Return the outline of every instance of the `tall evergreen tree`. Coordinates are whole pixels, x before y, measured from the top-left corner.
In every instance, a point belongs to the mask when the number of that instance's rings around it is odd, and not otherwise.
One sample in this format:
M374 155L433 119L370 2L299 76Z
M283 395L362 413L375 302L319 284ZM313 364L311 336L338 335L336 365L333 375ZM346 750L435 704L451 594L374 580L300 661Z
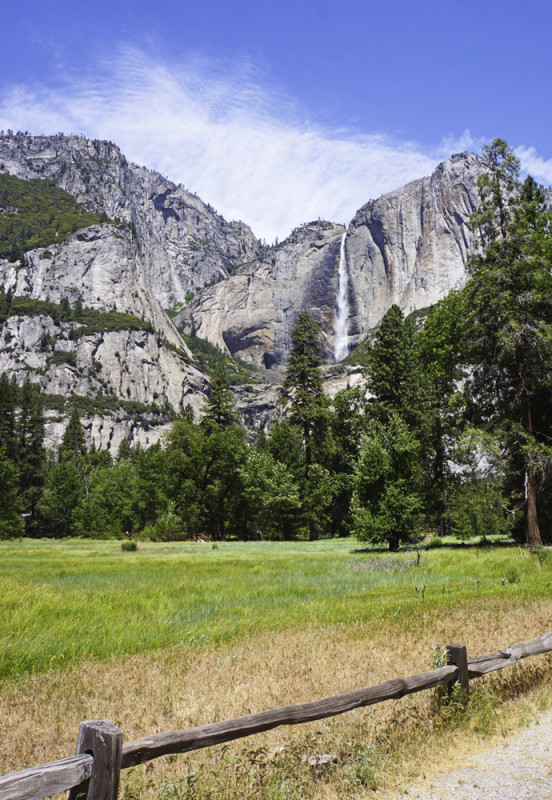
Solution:
M238 420L238 414L236 408L236 401L230 389L228 380L225 371L221 366L217 366L211 379L209 387L209 391L202 410L201 417L201 423L207 432L212 432L218 430L222 430L237 424Z
M331 433L331 457L327 464L333 476L334 494L330 510L332 535L346 536L350 534L352 529L351 502L353 487L353 477L358 459L362 436L366 433L367 417L365 413L365 390L358 387L341 390L333 399L329 422Z
M314 516L311 495L317 492L321 481L321 475L327 472L323 467L323 473L317 468L311 478L311 468L316 461L323 460L327 445L328 423L328 399L324 392L321 365L321 346L320 341L321 329L309 311L304 310L299 313L295 326L291 332L292 348L287 362L286 375L283 386L283 402L289 407L289 418L292 424L297 425L302 435L305 460L305 480L303 486L303 516L308 526L310 540L317 538L321 532L318 518Z
M369 354L369 365L367 379L368 390L374 395L376 401L378 416L385 417L392 410L398 411L405 418L411 416L415 405L414 399L416 394L416 370L414 346L414 331L412 323L404 319L403 313L397 305L393 305L384 315Z
M302 310L291 333L292 348L287 362L286 375L283 386L284 390L283 400L289 407L289 417L292 423L297 424L302 433L305 456L306 476L313 461L313 450L322 438L326 427L326 412L328 401L323 389L323 378L321 368L321 346L320 341L321 329L309 311Z
M18 489L18 477L16 468L13 462L8 456L5 447L0 445L0 540L18 537L24 534L24 523L21 513L22 509Z
M445 535L450 525L448 510L449 500L454 487L455 477L452 465L456 439L462 428L460 411L463 406L459 386L464 373L460 366L465 353L465 343L469 336L465 323L463 308L463 295L453 290L446 298L430 309L423 328L416 336L415 342L417 357L424 377L423 386L425 395L424 410L426 428L429 440L425 455L426 472L425 491L426 506L441 535Z
M479 210L472 218L472 226L479 236L481 247L469 262L473 274L464 291L470 342L468 360L473 366L472 378L467 388L474 418L487 427L499 431L508 443L519 466L523 503L525 540L530 547L542 544L537 508L538 480L546 448L542 437L534 426L535 398L552 387L552 216L545 210L543 193L530 177L521 186L518 180L519 162L504 140L497 139L482 150L489 170L479 181L481 202Z
M85 433L80 420L80 415L76 406L73 406L69 420L64 432L60 448L60 461L67 460L79 461L86 453L86 448Z
M72 457L72 451L64 450L62 460L48 469L44 488L38 506L39 526L42 534L55 538L68 537L75 534L75 512L85 494L85 480L76 458Z
M45 479L46 465L46 458L44 446L44 419L42 398L38 387L26 379L19 392L19 411L17 423L17 465L19 473L20 488L24 510L28 514L27 529L29 533L36 533L36 510L42 491Z
M352 502L355 533L360 540L368 540L376 543L388 541L390 550L398 550L400 542L415 541L418 536L419 519L422 506L420 491L422 476L422 467L420 461L420 445L402 418L394 410L385 424L377 420L371 420L362 447L354 477L354 490Z

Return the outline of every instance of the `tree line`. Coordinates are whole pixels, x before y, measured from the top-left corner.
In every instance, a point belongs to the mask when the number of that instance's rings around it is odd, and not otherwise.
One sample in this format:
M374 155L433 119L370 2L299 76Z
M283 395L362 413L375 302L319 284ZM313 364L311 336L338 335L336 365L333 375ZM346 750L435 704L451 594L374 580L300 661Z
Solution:
M480 204L470 223L477 243L469 261L470 281L429 310L421 327L394 305L383 318L368 353L364 388L345 388L331 400L324 391L319 327L309 312L300 312L293 333L282 397L280 419L252 443L239 420L234 400L223 369L216 370L198 423L186 408L160 443L143 450L123 441L115 458L106 451L87 450L78 412L75 407L57 453L45 453L40 391L28 382L19 388L4 375L0 381L0 492L4 500L0 514L0 538L22 535L109 537L129 532L158 540L197 535L212 538L310 539L350 535L395 549L420 537L422 529L461 536L507 534L534 547L550 540L552 510L550 480L552 428L549 415L552 353L552 218L545 208L543 192L530 177L520 182L519 163L504 141L497 139L483 149L487 170L479 180Z

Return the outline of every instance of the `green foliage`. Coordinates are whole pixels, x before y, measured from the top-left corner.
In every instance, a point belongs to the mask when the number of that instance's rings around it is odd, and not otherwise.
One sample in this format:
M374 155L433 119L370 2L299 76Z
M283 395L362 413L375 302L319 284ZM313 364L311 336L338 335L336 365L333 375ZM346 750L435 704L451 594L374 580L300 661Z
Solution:
M69 339L75 340L83 336L112 331L129 330L145 330L153 333L153 327L151 322L139 318L132 314L114 311L103 312L85 307L78 301L72 310L66 298L59 304L48 301L34 299L24 296L13 296L9 302L4 302L4 312L0 319L0 324L4 322L8 316L50 316L54 321L67 322L74 322L78 324L69 332Z
M62 413L73 407L77 409L80 416L109 415L120 413L126 417L139 421L146 425L160 425L174 420L177 416L173 408L169 406L161 407L154 402L147 404L136 401L122 400L111 394L100 394L94 398L73 394L68 397L51 394L43 394L44 407Z
M399 306L393 305L384 316L369 354L369 367L367 377L368 388L383 408L404 409L408 404L414 391L415 367L413 348L413 337L414 331L412 323L405 321Z
M236 409L236 401L230 390L228 380L224 369L217 365L209 385L209 391L201 412L201 425L209 432L226 429L236 424L238 420L238 413Z
M46 474L46 456L44 446L44 419L42 398L38 387L26 379L24 383L18 392L18 401L16 458L15 462L18 470L20 494L24 512L28 514L27 529L28 533L37 533L36 511L41 496Z
M16 408L19 394L19 390L14 376L10 381L7 374L3 373L0 377L0 447L4 447L6 455L11 461L15 461L17 457Z
M283 389L282 401L286 406L290 422L298 427L302 435L305 460L305 481L303 499L303 516L307 521L309 529L309 537L313 539L319 536L324 510L323 506L319 509L322 517L318 517L308 498L309 474L314 464L323 458L323 452L327 443L329 401L323 390L323 380L321 368L321 346L320 341L321 329L309 311L303 309L298 316L295 326L291 332L292 347L288 359ZM321 473L317 464L316 475L310 485L311 492L315 492Z
M397 550L400 542L415 541L419 536L419 517L422 507L419 491L421 472L419 461L419 444L403 420L393 411L386 426L375 420L370 422L367 435L364 440L354 478L354 491L352 501L355 533L359 539L374 542L388 542L390 550Z
M221 369L225 374L229 385L242 385L251 382L252 376L256 371L254 366L236 357L231 357L221 351L218 347L207 340L197 336L195 333L187 334L180 330L181 336L193 355L195 362L200 370L211 376Z
M86 454L85 433L80 421L80 415L76 405L72 409L70 417L61 442L60 451L60 460L70 460L77 461Z
M60 538L74 535L76 530L75 525L76 511L85 496L86 488L84 476L76 461L76 454L72 454L75 458L70 457L72 452L62 450L64 459L48 470L45 487L39 502L38 513L41 534L54 538Z
M455 443L464 423L462 413L465 402L459 389L464 373L460 367L466 339L469 333L466 329L462 295L453 290L446 298L427 311L424 328L415 335L415 350L419 368L424 376L424 434L427 443L424 455L426 476L424 490L427 518L435 523L440 533L444 535L450 523L447 512L452 483L456 480L452 469Z
M174 506L174 511L179 518L183 529L191 536L201 534L211 538L225 540L229 535L243 534L244 527L241 523L242 503L240 469L246 458L246 447L243 430L235 425L224 427L197 426L190 419L182 418L174 423L166 439L166 456L164 460L165 478L165 495Z
M131 552L136 552L138 548L137 542L133 540L122 540L121 547L122 551Z
M268 450L258 451L250 450L244 463L240 470L240 477L243 487L244 497L248 507L248 523L252 530L254 538L271 539L291 539L297 531L297 519L301 506L301 501L297 485L290 470L282 463L274 459Z
M314 429L324 412L328 404L323 391L323 379L321 369L321 346L320 342L321 328L314 320L310 312L302 310L291 333L292 346L286 368L286 377L283 385L284 391L284 401L290 405L289 417L291 421L302 428L307 454L307 465L309 462L308 449Z
M19 485L19 477L14 463L9 459L5 447L0 446L0 540L18 537L24 535L24 523L21 513L22 507L18 491Z
M496 139L483 150L490 170L479 181L481 205L470 222L479 235L480 249L469 261L473 276L463 291L466 327L470 334L464 358L473 368L465 391L472 420L481 426L500 431L510 450L512 471L517 468L518 491L523 490L525 496L523 525L526 543L539 547L542 543L537 511L538 479L545 474L549 458L546 446L551 431L547 409L552 382L552 216L546 211L543 193L530 177L520 186L518 177L519 162L503 140Z
M0 217L0 257L13 261L23 258L26 251L63 242L70 235L80 229L106 221L106 218L85 210L69 193L58 187L50 180L23 180L5 173L0 173L0 207L6 210ZM46 257L52 258L52 253L46 250Z
M88 538L121 538L125 532L134 530L139 516L139 510L137 506L137 475L135 466L128 460L122 460L118 464L107 467L98 467L92 474L88 492L74 512L74 527L76 535Z
M140 538L155 541L171 541L180 540L186 538L180 518L169 510L158 516L154 524L147 525L140 534Z
M76 355L74 351L59 350L55 350L50 357L49 362L51 365L68 364L69 366L76 367Z
M515 513L510 511L506 508L500 485L490 479L484 480L480 478L467 481L459 485L450 500L449 513L453 534L463 540L476 536L486 538L510 534L515 520Z

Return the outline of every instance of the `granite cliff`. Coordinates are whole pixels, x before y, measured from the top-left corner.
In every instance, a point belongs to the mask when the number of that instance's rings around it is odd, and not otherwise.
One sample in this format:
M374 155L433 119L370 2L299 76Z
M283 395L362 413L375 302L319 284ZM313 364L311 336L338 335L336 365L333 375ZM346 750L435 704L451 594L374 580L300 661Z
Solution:
M432 174L364 205L347 227L322 220L302 225L280 244L264 247L243 222L228 222L194 194L157 173L128 162L115 145L72 136L36 136L0 134L0 172L24 179L48 178L106 221L75 232L65 241L32 250L16 262L0 259L0 285L13 296L35 301L34 311L9 314L0 333L0 371L15 374L20 382L29 374L51 396L81 396L97 403L87 418L89 437L98 446L117 446L123 435L146 444L157 439L164 427L153 420L148 404L177 412L187 403L199 411L209 380L196 366L179 330L193 331L233 356L238 356L277 376L289 353L291 332L300 309L309 308L323 328L326 363L334 360L334 327L341 246L344 234L348 292L347 336L351 348L358 344L394 302L407 312L428 306L465 281L470 238L466 220L477 204L476 179L482 168L480 160L472 154L456 155L441 164ZM84 331L75 320L61 320L38 303L66 303L82 305L100 315L127 314L136 323ZM239 392L239 406L250 425L265 425L273 413L278 391L272 378L271 385ZM104 397L144 406L138 421L121 406L115 414L101 412ZM50 440L60 439L64 422L60 416L50 419Z
M466 280L466 262L471 240L467 219L477 205L476 179L482 168L477 156L466 153L454 156L441 164L433 174L368 203L356 213L348 228L326 222L314 222L297 229L283 242L266 250L223 282L208 288L182 311L177 320L185 329L193 324L199 335L209 339L233 354L267 367L285 363L289 349L289 333L301 308L310 309L324 330L326 361L333 359L334 324L341 239L345 232L349 314L347 325L350 347L354 347L377 325L389 307L396 302L406 313L432 305Z

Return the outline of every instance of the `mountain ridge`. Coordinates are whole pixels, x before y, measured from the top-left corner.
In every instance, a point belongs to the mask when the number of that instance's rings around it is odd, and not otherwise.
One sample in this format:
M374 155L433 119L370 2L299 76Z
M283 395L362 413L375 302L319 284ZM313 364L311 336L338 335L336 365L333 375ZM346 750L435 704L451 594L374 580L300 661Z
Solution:
M0 371L15 375L20 383L29 374L46 393L93 398L107 394L129 403L152 403L179 412L188 403L198 415L209 381L196 367L178 328L206 338L231 356L239 356L261 370L281 371L291 347L290 333L299 311L308 307L322 327L325 361L333 361L335 312L341 239L345 231L349 286L348 342L352 348L377 324L389 306L396 302L407 312L430 305L466 279L466 261L471 241L467 220L477 203L476 179L483 166L474 154L459 154L443 162L429 175L361 206L347 227L320 219L295 228L282 243L264 246L244 222L227 222L197 196L154 171L130 163L115 144L71 136L0 135L0 171L24 180L46 177L71 194L85 208L108 217L107 221L77 231L61 242L30 251L15 263L0 258L0 285L15 295L58 304L83 305L102 315L114 311L148 321L152 330L98 331L73 339L75 322L61 322L45 315L7 317L0 336ZM127 419L94 415L87 432L96 445L116 447L125 435L146 445L160 436L162 425L152 431ZM240 392L240 406L251 425L267 425L278 395L272 385L266 397ZM61 427L50 433L53 439L59 438Z

